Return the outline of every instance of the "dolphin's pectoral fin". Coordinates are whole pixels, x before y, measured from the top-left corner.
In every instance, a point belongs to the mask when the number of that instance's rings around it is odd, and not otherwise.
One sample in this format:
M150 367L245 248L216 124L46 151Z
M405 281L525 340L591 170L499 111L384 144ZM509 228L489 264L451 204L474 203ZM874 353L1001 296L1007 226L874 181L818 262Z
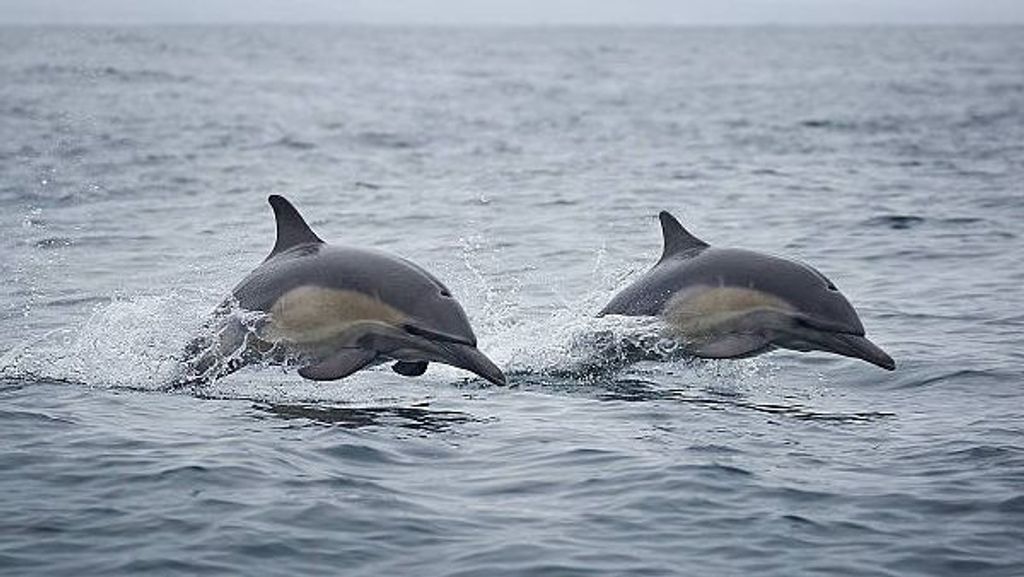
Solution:
M424 374L428 366L428 362L424 361L398 361L391 367L395 372L403 376L412 377L420 376Z
M705 342L691 344L686 346L686 350L695 356L705 358L739 358L753 356L771 349L770 340L763 335L753 334L726 334Z
M377 356L375 351L359 348L346 348L338 351L331 356L318 363L301 368L298 372L303 378L319 381L337 380L346 377L371 364Z

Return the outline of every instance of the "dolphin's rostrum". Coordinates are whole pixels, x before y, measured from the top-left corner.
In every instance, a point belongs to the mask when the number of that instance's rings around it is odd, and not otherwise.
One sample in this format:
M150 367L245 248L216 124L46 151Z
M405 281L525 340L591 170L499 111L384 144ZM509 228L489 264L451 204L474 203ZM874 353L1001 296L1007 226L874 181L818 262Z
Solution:
M830 280L810 266L790 260L741 249L715 248L689 233L670 213L662 211L660 215L664 241L663 255L651 270L615 296L599 315L659 316L665 320L672 336L676 337L691 355L709 358L736 358L756 355L777 348L805 351L819 350L861 359L888 370L896 369L891 357L865 337L865 330L854 308Z
M381 250L327 245L309 227L293 205L280 195L268 197L276 218L277 238L271 254L233 289L231 298L218 308L210 336L195 340L187 349L186 369L178 384L212 381L254 361L299 363L299 375L312 380L339 380L367 366L393 361L393 371L406 376L423 375L429 362L440 362L471 371L493 383L503 385L506 379L500 369L476 348L477 341L463 309L442 282L416 264Z

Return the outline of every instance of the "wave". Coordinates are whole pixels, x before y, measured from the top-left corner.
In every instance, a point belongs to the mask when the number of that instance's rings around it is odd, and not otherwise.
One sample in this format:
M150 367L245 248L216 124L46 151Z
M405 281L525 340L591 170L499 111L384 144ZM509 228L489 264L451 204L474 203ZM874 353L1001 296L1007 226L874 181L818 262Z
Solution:
M69 78L110 79L117 82L132 83L140 82L161 83L187 83L195 80L191 76L141 68L133 69L126 69L110 66L63 65L59 64L44 63L29 66L23 69L22 73L32 78L36 78L48 81L63 81Z

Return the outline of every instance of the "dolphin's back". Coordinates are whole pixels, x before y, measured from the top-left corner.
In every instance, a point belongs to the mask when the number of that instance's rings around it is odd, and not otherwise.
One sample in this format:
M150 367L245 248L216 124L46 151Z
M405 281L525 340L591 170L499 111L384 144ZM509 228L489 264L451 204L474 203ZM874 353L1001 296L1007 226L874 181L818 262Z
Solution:
M401 311L412 313L425 296L447 291L446 287L419 267L397 256L373 250L315 244L296 247L271 257L233 288L233 295L241 307L248 310L268 312L281 296L299 287L306 286L357 292L380 300Z
M662 313L668 300L679 292L691 287L731 287L752 289L790 300L791 287L798 286L810 276L820 279L820 284L828 283L827 279L811 267L794 261L742 249L730 249L708 248L693 256L684 256L663 259L647 273L612 299L600 314L616 314L630 316L656 316Z
M678 288L684 285L686 281L684 274L680 274L680 263L668 261L662 261L639 279L621 291L600 311L599 316L610 314L629 316L656 316L660 314L668 300Z

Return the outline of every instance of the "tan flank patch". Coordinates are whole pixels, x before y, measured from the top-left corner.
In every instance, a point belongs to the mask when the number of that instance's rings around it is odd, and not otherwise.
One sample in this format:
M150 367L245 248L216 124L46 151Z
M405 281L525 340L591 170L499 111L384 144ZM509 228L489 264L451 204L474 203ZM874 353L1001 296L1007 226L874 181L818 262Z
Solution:
M786 302L772 295L752 289L733 287L715 287L702 290L681 292L670 299L663 310L662 316L679 336L690 339L702 339L716 334L724 324L741 316L758 311L771 311L788 312L793 310Z
M270 310L271 324L268 337L274 340L283 339L301 343L318 342L336 337L355 324L369 322L377 322L393 326L402 323L406 317L403 313L374 297L355 291L309 286L304 286L292 290L281 296Z

